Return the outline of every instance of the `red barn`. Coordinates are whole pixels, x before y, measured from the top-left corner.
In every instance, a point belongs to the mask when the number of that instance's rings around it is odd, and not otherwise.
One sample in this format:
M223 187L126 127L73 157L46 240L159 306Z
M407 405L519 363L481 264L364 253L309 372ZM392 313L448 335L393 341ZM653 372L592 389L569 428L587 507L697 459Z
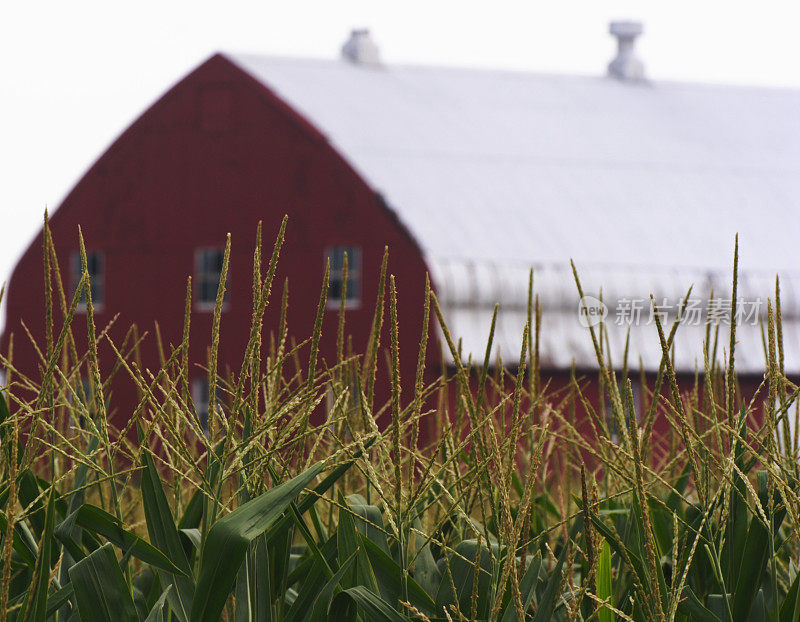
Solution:
M712 310L714 299L728 299L734 232L740 232L742 317L736 360L740 372L762 374L764 357L758 321L774 288L774 274L781 272L786 370L800 373L800 271L796 250L800 232L800 98L798 91L649 82L631 49L637 27L625 22L611 27L621 47L604 78L382 64L368 33L356 30L336 61L215 54L171 88L109 147L52 215L52 230L67 283L76 281L77 225L84 231L100 327L119 314L116 331L133 324L150 331L157 320L165 340L177 344L181 334L186 276L194 275L191 360L204 363L226 232L233 240L228 299L223 312L220 360L235 365L240 361L249 327L252 248L257 221L263 221L267 243L286 213L290 219L276 285L290 281L290 332L303 338L311 333L325 261L332 260L331 305L325 316L322 354L333 357L343 252L348 251L351 265L347 325L357 349L367 344L383 247L390 246L390 269L398 281L402 378L413 379L421 324L425 274L429 271L453 335L461 340L463 357L482 358L493 306L501 303L494 354L512 362L519 356L530 266L543 308L541 366L557 380L574 364L581 370L594 368L594 353L588 332L579 319L579 302L567 259L574 258L588 293L603 290L611 350L619 357L629 327L631 366L656 371L661 351L648 306L651 292L670 315L691 284L698 310ZM22 320L39 343L44 336L41 235L20 260L9 283L6 332L17 332L14 359L19 368L34 373L38 358L22 336ZM692 373L700 362L704 320L679 329L674 361L681 372ZM453 361L439 341L430 347L430 368ZM130 386L115 395L118 410L136 402ZM277 324L277 305L266 316L267 329ZM145 365L157 363L152 346Z

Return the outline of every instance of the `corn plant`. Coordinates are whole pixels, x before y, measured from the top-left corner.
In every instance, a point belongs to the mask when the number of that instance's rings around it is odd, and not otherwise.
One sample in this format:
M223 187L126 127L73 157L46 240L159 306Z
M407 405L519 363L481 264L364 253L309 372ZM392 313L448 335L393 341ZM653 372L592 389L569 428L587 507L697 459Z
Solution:
M797 387L784 372L779 283L764 322L765 376L756 396L745 402L738 391L735 364L736 326L731 323L726 360L716 357L717 330L706 333L704 370L688 389L680 384L670 357L678 323L663 327L655 313L663 359L654 382L629 371L627 355L614 367L603 324L590 332L597 356L597 377L573 376L567 388L551 388L539 367L540 309L530 277L527 320L517 361L490 361L497 308L483 361L464 361L428 282L416 377L400 380L397 293L385 254L370 339L362 355L346 346L345 302L339 312L336 360L325 360L319 350L329 274L324 274L313 334L298 343L288 335L286 287L280 299L280 325L269 337L262 328L283 241L284 221L264 267L259 226L253 258L253 308L250 334L237 371L221 374L218 354L231 241L227 243L205 366L209 383L209 418L206 430L189 395L191 284L188 280L182 342L167 347L155 333L161 364L153 371L138 363L145 338L134 326L119 344L95 322L82 242L83 278L73 298L66 296L46 219L44 253L46 333L36 379L15 368L12 348L0 360L8 375L0 394L0 547L0 618L12 620L234 621L401 620L615 620L800 621L798 468ZM123 380L136 386L140 400L119 430L113 425L111 383ZM454 364L431 383L425 367L432 321ZM604 414L586 395L591 382L609 396L610 412ZM376 376L387 373L392 389L388 403L375 403ZM102 344L115 353L114 365L101 367L97 349ZM646 400L642 418L635 418L635 383ZM80 327L75 312L82 295L86 303L86 325ZM428 419L437 423L433 439L420 433ZM75 332L86 331L88 348L78 350ZM736 298L737 262L735 258L732 305ZM584 294L575 269L576 293Z

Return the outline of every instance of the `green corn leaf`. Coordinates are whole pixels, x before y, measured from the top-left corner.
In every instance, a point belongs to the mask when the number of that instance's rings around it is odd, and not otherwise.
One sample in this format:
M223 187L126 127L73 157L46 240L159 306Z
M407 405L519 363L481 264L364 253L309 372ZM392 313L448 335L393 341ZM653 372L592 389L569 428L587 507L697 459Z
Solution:
M535 506L543 510L553 518L557 520L561 520L561 514L556 504L548 493L545 492L535 497Z
M355 462L354 458L336 467L309 493L302 496L296 504L297 511L301 515L308 511L347 471ZM294 517L287 514L274 523L266 533L267 540L271 541L276 538L285 538L287 530L294 525ZM371 437L364 445L367 449L374 443L375 439ZM360 450L356 454L356 458L362 454Z
M72 543L71 534L73 526L80 527L88 533L106 540L140 560L163 570L174 573L184 572L179 568L161 551L132 532L124 528L116 517L98 507L89 504L85 504L68 516L55 530L56 537L66 545Z
M738 585L741 555L748 537L748 530L747 487L739 471L747 475L747 468L745 464L745 451L744 444L747 440L747 430L745 412L741 411L740 415L738 432L741 439L733 438L734 465L740 470L732 473L734 484L731 488L729 499L729 517L727 521L727 535L721 558L723 573L727 572L727 576L723 576L726 586L730 589Z
M18 521L14 524L13 545L13 549L20 557L23 562L32 568L35 566L38 553L38 546L26 523ZM0 532L5 536L8 526L7 518L4 514L0 514Z
M312 610L314 601L327 582L328 578L322 566L314 556L309 556L286 580L286 585L292 585L299 581L299 586L295 597L285 615L285 622L298 622L306 620ZM337 554L336 537L332 535L321 549L323 555L329 560L329 564L333 566Z
M237 577L235 618L235 622L271 622L272 618L271 587L269 549L263 535L252 542Z
M349 495L347 498L347 503L353 513L352 519L353 519L357 530L368 538L372 542L379 546L384 552L389 553L389 548L385 532L383 529L383 520L381 510L376 506L367 504L361 495Z
M632 515L642 557L646 555L644 550L644 546L646 532L651 526L652 522L646 523L644 518L642 505L639 499L638 493L634 490L632 494L633 498L632 505ZM661 552L657 550L659 543L657 535L652 531L654 543L656 549L655 554L656 559L655 568L656 575L655 580L657 584L660 597L660 606L662 611L668 610L669 606L669 589L668 589L661 564L657 560L660 558Z
M175 523L170 506L167 500L159 474L149 451L145 447L142 451L142 466L141 493L148 533L151 543L165 553L173 564L183 572L187 577L191 575L190 565L184 551L178 529Z
M531 560L524 574L519 586L522 599L523 611L527 610L535 596L537 586L542 563L541 553L538 551ZM502 622L517 622L517 613L512 596L512 600L507 604L501 619Z
M71 612L67 606L74 594L73 584L67 583L68 584L52 593L48 597L45 618L48 619L57 611L63 607L67 607L64 610L64 619L67 619L67 615Z
M422 524L419 518L415 518L413 524L418 533L412 535L415 542L420 542L421 546L414 551L410 558L414 560L413 566L414 576L416 580L428 595L437 594L441 580L441 574L431 551L430 543L425 541L425 538L419 534L424 534Z
M331 579L325 585L316 597L309 620L309 622L324 622L328 619L328 612L331 601L343 577L347 572L359 553L357 549L340 567Z
M28 508L28 521L36 538L37 542L41 536L44 525L44 519L45 509L39 496L41 492L38 484L38 480L29 469L26 469L18 475L18 498L22 508Z
M651 525L656 544L659 551L671 551L673 547L673 521L672 514L663 508L664 507L653 499L648 499L647 503L651 521Z
M749 618L761 588L762 582L766 574L768 560L770 552L770 540L772 536L769 526L763 523L760 517L752 516L743 547L740 551L740 562L737 575L738 579L732 600L732 613L735 620L745 620ZM765 472L758 473L759 495L761 505L767 512L768 506L768 493L767 476ZM783 521L786 511L782 505L772 516L773 528L777 531Z
M354 620L357 609L362 613L362 619L371 622L409 622L410 618L398 612L386 602L362 586L358 586L341 592L334 597L331 603L329 611L329 620Z
M602 542L600 554L598 560L596 583L597 585L597 595L600 600L613 602L612 570L611 567L611 550L605 538ZM598 617L599 622L614 622L615 616L613 612L605 606L601 606Z
M718 620L728 620L729 618L725 601L726 599L730 605L731 600L730 595L724 596L721 594L708 594L707 601L708 609ZM734 622L738 622L736 618L734 618Z
M77 467L75 477L69 499L66 514L70 515L77 510L85 503L86 491L85 487L89 471L89 465L82 461ZM68 583L68 571L75 561L84 558L83 552L79 549L82 543L81 528L74 528L69 535L71 542L71 546L64 546L60 572L60 579L62 583ZM90 455L95 452L99 444L99 438L95 436L90 436L85 454ZM73 558L72 552L78 554L77 558Z
M332 577L334 573L333 567L321 550L316 540L307 525L303 517L298 510L297 505L292 501L289 505L288 515L291 517L304 541L307 548L312 554L315 562L319 563L321 568L325 573L328 579ZM272 467L267 467L274 482L278 481L278 478ZM312 521L314 512L312 507L309 512L312 516Z
M351 513L344 509L339 510L339 520L336 532L338 559L340 564L344 564L345 560L355 555L356 559L352 569L342 579L343 586L347 588L362 585L374 592L378 589L377 582L356 528L355 521ZM344 508L348 507L343 495L339 492L339 502Z
M388 602L393 603L399 601L402 595L402 569L381 547L362 534L359 534L361 544L367 555L372 572L378 584L382 597ZM417 582L413 577L407 576L407 585L409 602L422 611L431 614L436 610L436 604L433 600Z
M210 529L203 547L199 574L190 619L194 622L218 620L236 580L241 565L251 542L258 536L266 531L322 469L322 464L317 464L296 477L264 493L220 519Z
M754 604L765 573L769 554L768 533L767 529L757 518L753 517L747 535L741 555L741 564L738 574L738 579L732 600L732 612L735 620L749 620L751 610Z
M800 622L800 572L798 572L795 577L780 607L779 622Z
M234 622L250 622L253 616L251 599L250 596L251 586L249 582L250 577L248 556L246 555L244 561L239 569L234 589L235 606L234 615Z
M767 613L766 599L765 598L763 589L760 589L757 594L755 601L751 610L748 622L768 622L770 618Z
M203 494L200 490L196 490L192 496L189 502L184 509L184 512L178 524L178 529L184 529L197 528L201 525L203 506Z
M684 598L681 599L678 605L678 611L687 617L689 620L699 622L721 622L725 617L725 613L720 617L705 607L692 590L688 587L684 589Z
M450 605L456 604L463 615L470 617L472 608L475 564L480 553L480 560L478 569L477 600L476 615L483 620L488 616L491 603L491 579L493 575L493 554L483 543L479 548L477 540L465 540L455 545L454 552L449 557L449 565L452 576L452 583L445 570L435 602L436 611L441 612L443 608L449 609ZM456 593L452 592L455 585Z
M272 580L270 574L270 552L266 538L262 535L251 544L249 555L251 581L250 584L255 587L251 591L251 604L255 622L272 622Z
M55 518L55 486L51 485L44 517L42 536L41 540L42 544L36 562L33 581L27 592L27 595L22 607L25 622L44 622L46 618L48 589L49 585L50 563L51 552L53 547L53 533Z
M151 455L147 449L142 449L142 467L141 492L149 538L152 544L164 553L175 566L180 569L181 574L167 573L162 577L162 585L171 585L174 589L164 591L170 607L180 622L187 622L191 608L195 586L191 569L182 544L180 534L177 528L158 473Z
M153 606L144 621L145 622L169 622L169 607L165 608L166 602L170 593L173 588L173 585L168 585Z
M111 544L105 544L70 568L69 574L77 603L79 616L82 622L138 622L138 618L129 587L126 582Z
M89 540L89 535L84 532L78 527L75 526L75 521L78 515L77 510L70 514L55 528L54 535L62 544L65 555L69 556L70 566L76 561L83 559L86 555L79 542L83 544L84 536ZM93 548L99 548L99 545Z
M159 576L152 566L146 566L143 570L134 577L132 581L132 592L134 604L140 619L145 619L163 592L163 590ZM124 568L130 558L130 554L125 554L120 561L120 565Z
M182 539L183 543L187 543L199 552L202 546L202 535L199 529L190 528L180 529L180 535Z
M690 478L691 472L692 462L687 460L678 479L673 485L672 489L667 497L666 504L671 513L676 513L681 516L681 509L683 502L682 496L684 495Z
M558 591L561 586L563 569L569 547L569 541L563 545L555 567L548 579L537 608L534 622L547 622L551 620L559 597Z
M646 591L648 591L650 583L649 578L649 574L646 572L644 564L638 552L626 546L616 533L598 516L594 513L590 513L590 519L594 527L609 545L613 551L622 558L627 554L629 560L632 566L631 570L636 574Z

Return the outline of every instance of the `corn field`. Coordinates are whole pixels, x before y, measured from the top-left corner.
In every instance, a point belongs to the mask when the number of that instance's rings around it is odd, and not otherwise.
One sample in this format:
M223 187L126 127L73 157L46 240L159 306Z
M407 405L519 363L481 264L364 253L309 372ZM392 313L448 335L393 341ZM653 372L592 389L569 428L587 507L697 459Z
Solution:
M734 321L727 336L708 328L704 366L689 389L679 385L670 354L679 322L653 330L664 352L655 382L611 364L602 325L586 333L597 353L597 370L591 379L573 374L567 390L553 390L539 371L540 315L531 275L527 321L518 360L498 365L490 361L493 324L484 361L464 363L430 286L419 316L423 328L416 379L400 379L396 287L384 256L370 342L362 353L346 353L345 307L339 312L338 359L324 361L319 351L328 275L323 280L314 333L303 341L290 340L286 323L287 299L274 296L273 282L283 240L284 221L270 256L262 258L261 229L257 233L253 265L252 325L240 368L222 375L218 355L230 238L209 341L209 421L205 430L190 396L188 348L192 296L189 281L183 342L171 347L158 342L163 361L157 370L137 364L140 338L117 343L94 320L87 267L75 296L66 296L46 221L43 245L47 297L42 302L51 329L38 347L41 371L35 378L14 367L13 349L0 357L6 376L0 396L0 533L0 619L24 621L217 621L421 620L748 621L800 622L800 473L798 469L798 386L784 373L779 282L763 319L764 377L756 395L745 401L737 387ZM109 385L121 378L136 385L140 402L119 428L110 421ZM424 382L432 322L455 363L435 383ZM600 412L585 395L587 382L597 382L608 399L610 412ZM375 400L376 375L387 373L392 385L388 403ZM266 306L281 306L280 325L268 334L262 327ZM117 353L114 365L101 367L97 350L102 343ZM664 428L669 452L653 452L655 429ZM708 354L717 338L728 345L720 360ZM85 330L89 348L79 352L74 336ZM429 439L420 430L432 418L438 432ZM644 408L637 420L633 388L643 397ZM389 343L380 343L383 325L389 326ZM86 318L75 312L83 295ZM576 295L584 295L575 269Z

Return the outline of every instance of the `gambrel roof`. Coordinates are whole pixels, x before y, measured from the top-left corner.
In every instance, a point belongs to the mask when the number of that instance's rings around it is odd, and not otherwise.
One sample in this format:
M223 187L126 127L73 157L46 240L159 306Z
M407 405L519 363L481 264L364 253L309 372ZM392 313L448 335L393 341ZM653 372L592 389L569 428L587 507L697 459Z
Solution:
M794 90L674 83L627 83L608 78L412 66L363 66L341 60L319 60L227 55L229 59L278 95L317 128L399 217L423 250L454 336L462 339L463 356L482 357L494 302L501 303L495 352L508 362L518 359L524 321L528 270L533 265L536 290L543 305L542 362L548 368L593 367L594 353L588 332L578 321L578 298L568 262L574 258L587 292L597 294L601 286L611 309L609 338L614 352L621 356L626 326L614 327L616 301L655 296L675 304L693 284L693 297L729 297L734 235L740 233L740 295L750 300L774 295L774 274L781 273L786 365L789 371L800 373L800 264L797 250L800 237L800 92ZM764 370L761 326L740 326L736 365L742 372ZM652 370L659 366L660 348L654 325L631 327L631 361ZM679 328L675 364L689 372L699 363L704 326Z

